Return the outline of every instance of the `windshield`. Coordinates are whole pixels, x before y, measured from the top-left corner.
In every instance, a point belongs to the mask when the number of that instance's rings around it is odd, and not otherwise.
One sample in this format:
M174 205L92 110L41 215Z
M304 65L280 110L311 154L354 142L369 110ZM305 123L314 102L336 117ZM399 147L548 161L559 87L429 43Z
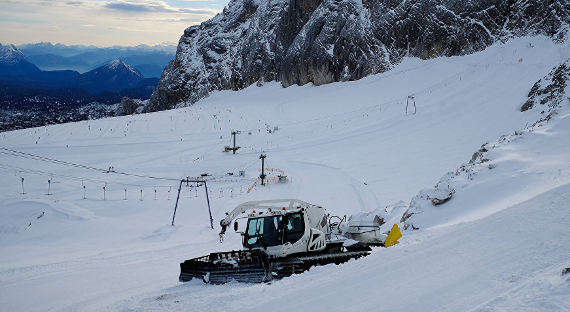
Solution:
M244 244L245 247L253 248L254 247L267 247L280 245L287 242L294 243L302 237L304 232L304 222L301 213L295 213L284 216L272 216L248 219L248 221Z
M287 215L287 220L284 227L284 237L283 241L293 243L300 239L304 233L304 221L302 217L301 213L296 213Z

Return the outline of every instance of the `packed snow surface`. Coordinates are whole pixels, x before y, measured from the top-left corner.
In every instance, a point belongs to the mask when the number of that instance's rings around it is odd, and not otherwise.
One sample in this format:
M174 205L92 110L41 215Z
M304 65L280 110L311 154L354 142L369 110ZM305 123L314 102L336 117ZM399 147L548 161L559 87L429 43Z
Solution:
M0 133L0 214L0 308L7 311L99 310L286 311L347 311L368 310L399 311L535 311L570 310L570 275L560 275L563 269L570 266L570 239L568 205L570 196L570 114L567 100L551 121L491 150L489 168L464 183L449 202L414 216L421 227L418 231L406 231L398 246L374 250L371 256L343 264L313 268L309 272L267 284L204 285L201 281L178 283L179 263L186 259L241 247L241 237L229 232L221 245L218 238L219 220L237 204L251 200L295 198L324 206L331 214L350 215L382 210L397 223L411 198L422 189L431 187L443 176L468 161L481 145L535 123L541 116L539 107L521 114L520 108L533 84L570 55L567 44L556 45L546 37L526 37L495 45L474 55L427 60L407 59L390 71L353 82L283 88L276 82L235 92L217 92L193 106L175 110ZM206 172L215 230L211 230L203 186L183 185L174 227L170 225L180 177L198 177ZM284 184L255 185L263 151L271 179L282 171L290 181ZM221 152L230 142L230 131L237 130L238 154Z

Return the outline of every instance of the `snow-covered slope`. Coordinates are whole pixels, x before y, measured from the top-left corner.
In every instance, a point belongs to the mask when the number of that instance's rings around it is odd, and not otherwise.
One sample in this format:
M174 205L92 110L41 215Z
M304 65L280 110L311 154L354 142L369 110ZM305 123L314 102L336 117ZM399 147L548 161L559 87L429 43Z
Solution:
M413 198L403 219L408 227L414 228L470 221L485 217L511 205L516 204L567 182L566 164L570 165L568 157L570 146L567 140L561 139L569 129L565 120L569 117L560 105L568 105L570 86L570 58L536 83L528 94L529 99L520 107L526 114L535 115L539 111L541 118L531 124L526 124L524 128L502 136L496 140L483 144L479 150L475 152L469 162L442 177L433 189L425 189ZM459 209L444 209L435 207L452 198ZM562 120L561 124L553 126L547 124L552 118ZM472 188L476 190L469 192L477 197L463 195ZM462 190L456 197L457 190ZM486 194L481 199L479 194Z
M466 56L423 60L407 58L390 71L351 82L283 88L276 82L239 91L218 91L192 107L150 114L129 116L2 133L0 139L0 151L0 304L5 310L187 310L206 311L241 310L354 310L362 308L392 311L539 310L568 309L570 293L568 277L559 272L570 265L567 203L570 181L570 115L567 89L550 121L533 126L543 116L541 104L521 113L532 86L570 56L568 44L555 44L548 37L525 37L494 45L481 52ZM485 142L494 147L484 155L490 160L473 172L477 174L456 183L452 200L413 215L407 220L421 229L406 231L398 246L375 250L372 256L338 266L330 265L267 285L202 285L200 281L181 285L177 281L180 261L212 252L240 248L240 236L227 235L223 244L219 244L217 221L236 204L253 199L296 198L325 206L333 215L381 213L397 223L421 189L427 189L470 160ZM198 176L203 173L211 174L208 184L216 230L210 230L203 188L183 187L175 227L170 226L178 182L164 179ZM291 183L256 186L247 192L257 177L261 151L267 154L266 167L284 170ZM242 147L235 156L221 151L229 142L231 130L241 130L236 142ZM414 94L416 113L411 102L405 112L406 100ZM236 176L239 170L245 170L245 177Z
M570 237L567 204L570 199L570 184L565 184L489 217L471 223L405 234L407 238L396 248L377 250L369 257L342 265L342 269L332 266L315 268L306 273L267 285L244 285L204 286L201 281L192 281L186 285L173 287L127 300L115 306L121 310L182 310L190 308L202 311L226 311L234 309L242 311L371 311L375 310L390 311L567 311L570 307L570 275L561 276L562 269L570 266L569 253L567 247Z

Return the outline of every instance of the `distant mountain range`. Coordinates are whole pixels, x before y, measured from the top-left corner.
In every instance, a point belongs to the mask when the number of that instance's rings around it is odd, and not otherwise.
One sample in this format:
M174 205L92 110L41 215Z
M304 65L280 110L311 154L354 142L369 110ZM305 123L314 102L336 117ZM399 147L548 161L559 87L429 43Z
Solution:
M140 72L122 60L117 58L101 66L82 74L76 71L70 70L63 70L45 71L40 69L34 64L28 61L22 52L13 45L0 45L0 81L6 84L32 87L38 89L58 88L59 89L81 89L91 94L95 94L105 92L119 92L123 90L136 88L140 85L157 85L157 78L145 78Z
M176 45L163 45L153 46L141 45L133 47L121 47L117 46L101 48L102 47L76 45L70 46L59 44L47 43L24 44L16 46L26 57L28 61L34 64L43 70L73 70L83 73L101 66L116 58L120 58L125 62L131 65L147 78L155 77L159 78L164 68L169 61L173 59L176 51Z
M73 70L42 70L27 58L23 52L14 45L0 45L0 131L45 125L46 124L82 120L88 118L99 118L124 113L118 103L125 97L143 100L148 99L158 83L158 77L147 78L136 68L120 58L115 58L93 69L83 73ZM132 57L144 60L145 54ZM94 53L99 55L97 51L88 51L83 54ZM52 46L51 49L58 49L62 47Z

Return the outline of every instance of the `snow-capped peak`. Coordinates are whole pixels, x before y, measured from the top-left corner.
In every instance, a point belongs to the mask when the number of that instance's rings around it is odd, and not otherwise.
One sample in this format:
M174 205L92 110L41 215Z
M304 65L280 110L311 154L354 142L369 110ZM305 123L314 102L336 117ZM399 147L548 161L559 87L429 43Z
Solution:
M25 58L24 54L13 45L12 44L4 45L0 44L0 63L7 64L15 64L25 59Z
M104 66L106 68L114 71L120 69L121 67L125 68L129 71L137 75L141 75L137 70L130 65L124 62L119 58L115 58Z

